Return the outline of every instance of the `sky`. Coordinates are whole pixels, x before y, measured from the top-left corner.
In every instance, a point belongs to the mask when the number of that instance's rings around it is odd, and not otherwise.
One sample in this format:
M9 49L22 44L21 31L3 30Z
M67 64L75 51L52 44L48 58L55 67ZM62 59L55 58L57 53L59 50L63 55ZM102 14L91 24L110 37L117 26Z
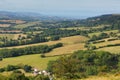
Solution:
M32 12L39 13L47 15L57 16L61 16L78 17L84 17L95 16L105 14L118 13L116 14L120 13L120 0L0 0L0 11L5 11L22 12Z

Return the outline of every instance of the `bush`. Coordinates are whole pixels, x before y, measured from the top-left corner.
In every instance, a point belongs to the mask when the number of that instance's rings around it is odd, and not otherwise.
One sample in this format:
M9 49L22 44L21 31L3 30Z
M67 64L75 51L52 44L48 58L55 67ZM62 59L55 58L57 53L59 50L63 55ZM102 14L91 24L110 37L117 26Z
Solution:
M21 71L20 71L15 71L10 75L8 80L30 80L26 77L25 76Z
M106 41L113 41L118 39L116 38L114 39L109 39Z
M50 80L48 76L40 75L39 75L35 77L34 80Z
M1 62L3 60L1 56L0 59Z
M4 72L6 70L4 68L0 68L0 72Z
M8 65L5 69L5 71L12 71L20 68L18 66Z
M24 69L25 72L31 72L32 68L31 66L27 65L25 65L23 69Z
M58 36L52 36L51 39L51 41L55 41L60 39L60 37Z
M41 54L41 58L45 58L46 57L45 54Z

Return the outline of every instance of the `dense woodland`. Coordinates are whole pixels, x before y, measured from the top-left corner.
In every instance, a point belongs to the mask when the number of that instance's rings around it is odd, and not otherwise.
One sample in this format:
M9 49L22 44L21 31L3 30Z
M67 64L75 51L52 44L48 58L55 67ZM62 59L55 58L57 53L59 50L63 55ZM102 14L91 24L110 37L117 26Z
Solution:
M57 75L57 77L61 78L61 77L66 80L71 79L77 79L84 78L91 75L96 75L100 73L105 73L109 72L114 73L119 71L120 69L120 55L112 54L108 52L98 51L76 51L78 52L74 52L73 54L69 56L65 56L61 57L55 61L53 61L49 62L48 66L48 70L52 72ZM62 71L61 69L62 67Z

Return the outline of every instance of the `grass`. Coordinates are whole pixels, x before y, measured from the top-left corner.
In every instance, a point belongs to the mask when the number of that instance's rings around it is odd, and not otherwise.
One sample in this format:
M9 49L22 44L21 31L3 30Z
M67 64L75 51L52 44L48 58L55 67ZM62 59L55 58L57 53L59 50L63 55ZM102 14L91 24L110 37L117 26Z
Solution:
M80 43L78 44L74 44L65 46L58 48L54 49L54 50L46 54L46 56L60 55L65 54L69 54L75 52L73 51L81 50L85 50L84 46L85 45Z
M63 46L68 45L80 43L84 43L88 38L87 38L83 36L73 36L69 37L63 38L57 41L52 41L41 43L32 44L19 46L9 47L5 47L9 49L16 48L21 48L31 46L43 45L47 44L45 45L52 45L58 43L63 43L65 45ZM1 49L3 49L2 47Z
M97 50L107 51L113 53L120 54L120 46L116 46L112 47L106 47L98 49Z
M52 56L50 57L42 58L41 59L40 54L28 55L16 57L8 58L2 59L4 60L0 62L0 67L4 67L8 65L9 64L13 65L22 64L27 64L39 69L46 69L47 65L47 64L50 60L54 60L58 58L60 56L54 56L57 55L69 54L77 50L85 49L84 47L84 43L87 39L86 37L80 36L73 36L71 37L63 38L60 40L56 41L52 41L43 43L28 45L29 46L37 45L46 44L50 45L53 44L60 42L61 42L65 45L63 47L57 48L50 52L51 53L46 53L46 56ZM17 47L15 48L19 48L21 47ZM24 47L26 46L21 46ZM55 57L52 57L53 56Z
M15 34L0 34L1 39L3 37L7 37L8 39L12 39L13 38Z
M106 26L106 25L99 25L99 26L95 26L95 27L85 27L83 26L83 27L81 26L81 27L69 27L69 28L59 28L63 30L67 29L67 30L73 30L74 29L74 30L90 30L90 29L98 29L98 28L103 28L104 26ZM108 26L108 25L107 25Z
M21 24L14 26L14 28L19 29L27 28L27 27L36 25L37 24L41 22L36 22L38 21L34 22L30 22L22 24Z
M4 60L0 62L0 67L4 67L10 64L11 65L25 64L27 64L39 69L44 70L42 69L46 69L47 65L47 63L51 60L55 60L59 57L58 56L50 57L42 58L41 59L40 54L34 54L32 55L28 55L17 57L8 58L2 59Z
M89 36L92 37L93 35L97 35L97 36L102 33L107 33L114 32L118 32L118 30L112 30L108 31L104 31L102 32L90 33Z
M117 40L113 41L106 41L101 43L93 44L91 44L96 46L96 47L109 45L110 44L119 44L120 42L120 40Z
M9 39L17 39L19 35L23 36L27 36L26 35L21 33L22 34L0 34L1 39L3 37L7 37Z
M85 79L78 79L81 80L120 80L120 75L119 74L115 75L117 74L105 74L107 75L96 76L92 76Z

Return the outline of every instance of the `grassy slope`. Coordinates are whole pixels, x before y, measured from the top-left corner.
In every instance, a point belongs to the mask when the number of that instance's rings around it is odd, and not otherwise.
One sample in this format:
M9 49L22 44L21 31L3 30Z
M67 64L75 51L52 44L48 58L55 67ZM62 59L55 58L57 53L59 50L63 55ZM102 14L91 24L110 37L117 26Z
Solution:
M92 76L85 79L78 79L81 80L120 80L120 75L118 74L105 74L107 75L96 76Z
M59 56L53 57L42 58L41 59L40 54L37 54L33 55L29 55L17 57L12 58L14 57L10 58L6 58L2 61L0 63L0 67L4 67L8 65L9 64L13 65L22 64L26 64L31 65L36 68L41 69L45 69L47 66L48 61L57 59L58 57Z
M120 54L120 46L116 46L112 47L107 47L98 49L96 50L108 51L108 52Z
M99 35L101 33L107 33L114 32L118 32L118 30L109 30L111 31L106 31L93 33L89 34L90 37L94 35Z
M120 42L120 40L117 40L113 41L108 41L100 43L94 44L93 45L97 46L95 47L104 46L110 44L119 44Z
M64 45L64 46L73 44L82 43L86 41L88 39L86 37L80 36L74 36L70 37L63 38L60 40L56 41L52 41L41 43L32 44L19 46L9 47L5 47L9 49L14 48L21 48L31 46L43 45L47 44L48 45L52 45L58 43L63 43ZM2 48L1 47L1 49L2 49Z
M19 29L21 29L31 26L38 24L40 22L35 21L37 22L32 22L21 24L14 26L14 28Z
M3 37L7 37L9 39L17 39L19 35L23 36L27 36L23 34L0 34L1 39Z
M14 65L23 63L21 64L28 64L35 67L39 69L45 69L47 65L48 61L52 60L56 60L54 59L58 58L58 56L52 57L40 58L40 54L37 54L33 55L29 55L11 58L2 59L4 60L0 62L0 67L3 67L8 65L9 64ZM47 43L48 44L54 44L60 42L64 43L64 46L59 48L54 49L54 50L49 53L46 54L46 56L50 56L57 55L72 53L74 51L82 49L86 49L84 47L84 43L83 43L86 39L87 41L87 38L82 36L71 36L73 37L62 38L61 40L48 42ZM46 44L46 43L39 43L41 44L33 44L35 45ZM17 48L19 48L18 46Z
M73 27L65 28L61 28L59 29L66 30L64 29L70 30L74 30L72 29L77 30L90 30L91 28L92 27L86 27L82 26L84 27ZM106 25L101 25L93 27L92 28L92 29L96 29L104 27Z

